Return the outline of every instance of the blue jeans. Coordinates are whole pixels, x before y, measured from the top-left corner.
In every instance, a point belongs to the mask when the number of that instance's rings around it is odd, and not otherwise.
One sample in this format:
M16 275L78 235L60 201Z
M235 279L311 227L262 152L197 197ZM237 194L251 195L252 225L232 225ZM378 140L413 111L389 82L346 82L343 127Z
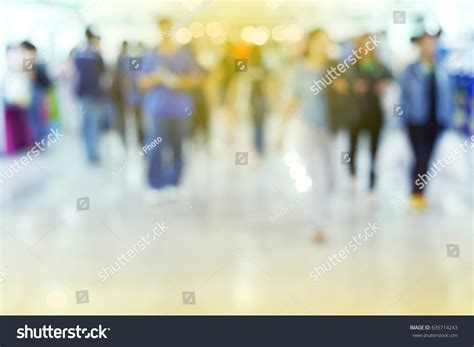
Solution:
M86 153L89 161L94 162L98 161L99 158L98 153L98 147L101 130L101 126L106 116L106 106L104 100L98 98L82 97L78 100L81 107L82 107L80 116L83 117L83 133L86 149Z
M149 144L158 137L161 137L162 142L147 153L149 160L149 165L148 178L150 186L156 189L162 188L168 185L178 185L181 177L183 164L182 143L188 131L188 118L161 118L151 117L146 115L146 138L145 145Z
M48 122L42 118L42 113L43 101L45 93L43 89L37 86L32 86L32 97L31 104L28 111L28 114L31 130L35 141L39 141L47 136L49 130L48 126Z

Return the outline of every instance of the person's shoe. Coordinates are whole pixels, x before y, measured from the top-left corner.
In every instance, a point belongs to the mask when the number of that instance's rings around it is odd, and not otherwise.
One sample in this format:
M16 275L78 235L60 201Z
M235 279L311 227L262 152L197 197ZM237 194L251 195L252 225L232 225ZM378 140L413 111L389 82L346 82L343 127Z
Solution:
M412 195L411 200L411 208L416 212L420 212L426 209L427 207L427 202L424 196L420 193L416 193Z
M323 230L319 229L318 229L315 234L314 237L314 241L319 244L325 243L326 241L326 235Z
M92 156L89 156L88 159L88 163L92 165L96 165L100 164L100 160L98 156L96 155Z
M378 199L376 193L372 190L370 190L367 196L367 203L369 207L375 207L377 205L378 201Z

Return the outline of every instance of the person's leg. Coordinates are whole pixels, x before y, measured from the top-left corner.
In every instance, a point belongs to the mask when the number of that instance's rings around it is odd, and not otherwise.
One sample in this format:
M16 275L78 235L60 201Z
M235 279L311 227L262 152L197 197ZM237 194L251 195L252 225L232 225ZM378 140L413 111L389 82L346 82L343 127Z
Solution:
M327 195L331 185L327 163L328 163L328 155L327 136L324 132L314 128L310 125L302 122L299 125L299 130L297 146L297 150L302 164L312 182L312 186L309 192L304 193L307 198L307 214L315 233L315 238L317 242L323 242L325 239L325 231L327 227L328 210L327 201Z
M137 105L131 107L134 115L135 125L137 134L137 138L139 142L139 143L142 147L144 144L144 138L143 117L141 107Z
M155 189L160 189L167 185L162 153L163 153L163 148L168 145L168 137L165 133L166 130L164 129L166 120L146 115L145 119L147 131L146 142L150 143L159 136L162 138L162 142L155 147L149 150L146 154L149 160L148 180L151 187Z
M350 128L350 161L349 165L350 167L350 171L352 178L355 178L356 174L355 161L356 163L356 155L359 136L361 130L360 128L360 124L353 124Z
M428 174L428 170L430 158L433 150L434 140L434 135L426 131L428 129L419 129L418 138L419 138L418 163L416 172L414 176L415 185L416 185L416 181L424 177L426 181L430 178ZM427 183L422 186L417 188L420 193L424 194Z
M419 194L424 195L427 186L433 177L431 171L433 170L429 170L430 160L432 156L437 137L437 129L423 128L423 135L420 135L421 141L420 147L421 147L418 171L415 178L415 186L418 180L418 186ZM426 201L424 201L424 207L426 207ZM420 184L420 179L422 183L423 181L423 185Z
M41 116L41 88L34 86L31 89L31 100L30 105L28 109L28 118L30 125L31 132L33 135L35 141L40 141L44 135L42 131Z
M199 90L195 92L194 99L194 110L193 114L188 117L191 119L191 133L193 138L196 145L202 145L205 147L207 147L209 139L209 110L208 101L204 92Z
M335 163L334 156L335 152L334 148L335 146L334 141L330 133L319 130L316 134L315 142L317 150L314 153L314 160L317 167L316 180L316 185L313 185L313 203L317 225L316 226L315 241L320 243L325 241L330 215L331 198L335 190Z
M257 111L254 111L253 119L254 119L255 134L254 135L255 147L257 151L260 155L263 155L264 149L264 116L261 112Z
M87 156L89 161L94 162L98 161L99 158L98 153L98 147L99 129L101 114L101 110L100 106L98 102L88 98L84 98L80 101L85 110L83 118L83 132Z
M413 125L408 124L406 128L406 131L410 146L412 151L413 157L413 162L411 168L410 176L411 182L411 192L412 194L417 192L417 188L414 184L415 179L417 170L419 154L418 151L419 146L417 145L417 141L418 139L416 135L416 131Z
M375 185L375 161L379 144L379 140L382 127L382 121L381 116L371 125L369 129L370 135L370 149L371 153L370 172L370 176L369 189L372 191Z
M179 185L181 179L183 164L183 142L186 135L188 131L188 119L184 118L176 118L171 120L170 121L170 129L169 133L171 146L173 154L173 161L171 169L170 179L170 183L175 186Z
M427 156L426 170L428 170L428 166L432 157L435 147L442 134L442 130L439 128L435 128L428 131L426 141L426 158Z
M306 208L307 215L311 222L313 227L318 228L320 223L319 209L314 209L316 199L313 196L321 183L318 180L318 168L314 158L316 149L316 145L313 133L310 125L300 121L298 124L298 133L296 139L296 150L301 163L305 169L307 176L311 179L312 183L311 191L304 194L307 199L306 204L307 210Z
M124 145L125 147L126 145L126 108L125 104L122 99L118 99L117 101L116 99L116 119L117 129Z
M251 100L254 130L254 139L255 147L258 153L262 155L264 151L264 132L265 102L263 94L259 87L254 87L252 91Z
M427 206L424 196L424 190L426 187L428 177L427 172L429 160L429 143L426 132L426 127L414 125L408 125L408 132L414 155L415 161L412 172L412 191L411 206L416 211L423 211Z

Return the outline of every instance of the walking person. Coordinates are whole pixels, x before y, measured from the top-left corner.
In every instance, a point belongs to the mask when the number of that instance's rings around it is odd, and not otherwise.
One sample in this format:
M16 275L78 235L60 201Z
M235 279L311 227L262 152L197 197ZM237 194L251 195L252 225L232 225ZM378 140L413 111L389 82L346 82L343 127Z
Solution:
M326 74L327 68L332 64L327 54L330 42L325 30L317 29L310 32L307 37L306 50L304 57L299 63L294 73L291 89L291 98L283 115L279 136L279 142L281 142L286 124L292 115L296 114L298 118L298 128L297 151L309 177L312 181L312 189L309 195L308 213L314 232L315 241L321 243L325 241L329 217L329 202L334 191L334 184L333 179L335 175L334 158L337 154L333 152L334 144L334 136L331 130L331 118L329 114L329 104L327 88L315 93L312 87L315 81L324 81L329 86L332 82Z
M143 147L145 144L144 126L142 106L142 97L137 85L137 76L133 74L129 74L128 85L127 101L128 107L133 115L135 126L136 135L139 143ZM146 49L143 43L139 41L138 46L138 50L136 56L142 60Z
M254 133L254 145L257 152L261 157L264 153L265 135L264 131L265 129L265 117L268 110L268 103L265 94L265 82L267 74L263 61L262 52L260 46L254 45L251 52L249 63L250 93L250 102Z
M34 73L25 73L22 63L25 59L31 59L30 55L26 55L24 49L20 46L7 46L6 69L3 81L3 93L1 102L5 102L5 116L4 120L5 140L5 149L7 154L12 154L32 147L36 140L32 129L29 109L31 108L33 84Z
M438 38L440 33L433 35L425 32L412 38L412 42L418 46L420 55L418 59L403 70L400 77L401 97L399 106L405 115L401 115L406 124L409 138L414 155L415 161L412 172L412 191L411 206L414 211L421 211L427 208L427 203L424 195L426 184L419 184L422 176L427 174L429 162L438 139L444 128L450 125L452 114L452 88L446 68L436 57Z
M143 57L145 50L143 43L139 42L137 50L135 54L130 54L130 46L127 41L123 41L121 49L116 65L112 86L112 93L117 109L117 116L116 118L118 130L122 138L123 144L127 146L126 129L129 117L133 118L136 137L140 146L145 146L141 104L141 96L137 86L136 73L133 69L139 62Z
M191 118L191 133L195 144L199 147L201 146L208 149L210 137L210 110L206 89L209 80L210 72L200 66L199 69L202 83L197 87L194 88L190 91L193 98L194 108L194 113L191 113L191 110L186 110L187 115Z
M370 135L370 159L369 199L374 200L375 172L375 160L379 143L379 139L383 123L383 112L381 102L381 97L391 80L391 74L389 71L377 57L375 48L371 50L367 49L369 43L371 43L370 36L367 34L360 37L357 42L357 50L364 53L353 68L353 92L355 104L355 111L351 117L350 128L350 167L353 183L354 191L356 188L356 169L357 147L359 139L361 133L366 132Z
M121 45L121 49L115 66L112 83L111 93L117 112L116 118L118 131L122 139L123 144L126 145L126 126L127 104L127 94L130 76L129 67L129 45L127 41L123 41Z
M105 94L102 85L101 80L105 71L104 63L100 51L100 37L93 32L91 28L87 28L85 33L87 41L87 47L83 50L78 50L74 52L74 61L77 72L77 77L76 94L82 111L83 131L87 157L90 163L99 163L99 158L98 148L101 129L101 125L106 115Z
M30 41L23 41L20 46L24 51L26 56L30 59L32 59L32 64L30 77L31 79L31 102L28 111L28 117L32 133L35 141L39 141L46 137L49 131L50 121L46 106L47 95L48 89L52 86L52 82L47 72L46 65L43 63L38 62L38 57L37 48Z
M194 106L190 90L198 85L200 81L199 70L192 53L188 48L177 45L170 33L172 33L172 23L166 19L162 19L159 24L163 39L161 44L144 56L142 70L138 79L138 86L143 92L143 109L145 116L146 144L161 136L162 142L147 154L149 159L148 181L152 190L149 197L151 202L159 202L160 196L158 191L168 186L178 186L181 178L183 162L182 144L189 127L189 111L193 112Z

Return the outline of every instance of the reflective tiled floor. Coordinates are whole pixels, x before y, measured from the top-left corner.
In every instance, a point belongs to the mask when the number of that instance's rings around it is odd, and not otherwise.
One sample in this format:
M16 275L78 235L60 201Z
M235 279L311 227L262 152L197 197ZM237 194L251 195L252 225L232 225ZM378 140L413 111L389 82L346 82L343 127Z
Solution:
M417 216L406 209L408 187L407 168L411 159L405 139L397 130L386 131L378 159L379 187L378 200L370 206L363 191L350 193L347 167L341 166L338 175L340 187L331 204L332 218L326 245L315 245L305 213L305 193L296 189L287 164L293 157L291 143L283 153L273 151L261 160L250 151L249 166L235 166L235 151L249 151L249 129L242 127L232 146L224 146L225 141L216 136L208 151L199 150L189 143L187 147L187 168L182 188L177 192L170 192L159 205L148 205L142 180L145 164L141 159L128 166L123 174L113 175L126 159L118 149L118 141L109 135L103 145L108 158L99 168L85 165L79 139L70 132L47 153L43 153L1 188L1 249L0 268L7 268L7 275L0 284L2 314L379 314L472 314L473 302L472 215L472 151L438 175L430 184L431 210ZM310 277L311 269L327 261L327 257L343 248L352 237L365 229L368 222L375 222L381 230L349 256L314 283ZM157 222L168 227L156 240L150 242L104 281L99 278L99 273L117 262L117 257L131 249L145 235L152 232ZM367 149L362 145L358 161L362 187L367 169ZM460 140L449 133L442 141L438 153L445 153ZM90 210L77 211L76 198L90 197ZM447 257L447 244L459 245L460 257ZM2 170L14 158L1 158ZM346 139L341 135L340 147L344 149ZM88 291L80 296L77 304L76 291ZM128 157L136 156L136 149L128 151ZM184 297L182 292L195 292Z

